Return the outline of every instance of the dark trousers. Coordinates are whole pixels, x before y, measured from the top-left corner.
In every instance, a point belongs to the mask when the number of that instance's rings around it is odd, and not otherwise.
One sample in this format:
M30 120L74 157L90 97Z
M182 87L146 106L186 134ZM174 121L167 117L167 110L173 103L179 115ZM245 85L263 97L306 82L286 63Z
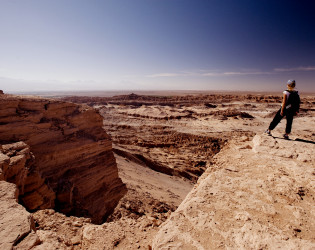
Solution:
M281 108L276 114L274 118L270 124L269 129L269 130L273 130L279 123L285 115L286 117L287 122L286 125L286 132L288 135L291 131L293 119L294 113L289 109L285 109L284 112L284 116L283 116L280 115L281 111Z

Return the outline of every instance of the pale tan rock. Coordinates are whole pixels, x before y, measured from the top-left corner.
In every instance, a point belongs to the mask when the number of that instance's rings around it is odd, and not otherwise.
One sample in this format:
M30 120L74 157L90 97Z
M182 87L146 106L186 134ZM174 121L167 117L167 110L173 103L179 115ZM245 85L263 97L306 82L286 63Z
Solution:
M216 156L216 165L206 171L199 182L187 196L179 207L161 227L153 242L153 249L292 249L315 249L314 233L315 229L315 207L314 200L315 196L314 167L314 145L309 143L299 144L300 142L282 140L267 136L256 135L253 141L253 150L240 147L244 142L233 142ZM299 161L295 154L309 156L308 161Z
M36 232L40 240L41 244L34 247L31 249L38 250L48 250L63 249L61 250L68 249L72 249L72 246L70 246L70 243L66 242L62 235L57 235L57 233L51 231L47 231L39 230Z
M290 141L279 138L279 139L267 136L256 135L253 139L253 152L259 153L268 154L280 157L295 159L302 162L307 162L315 164L315 159L313 150L314 150L314 143L306 143L302 141L296 140L290 140Z
M40 244L40 240L36 232L32 231L22 240L22 241L18 243L18 245L13 247L14 250L26 250L31 249L35 246Z
M0 249L2 250L11 249L22 240L23 245L32 247L39 242L36 240L27 239L29 234L35 235L34 234L33 230L35 230L32 216L25 210L25 208L17 203L18 191L15 184L9 183L4 181L0 181ZM23 240L24 236L26 238Z
M92 225L88 225L83 228L82 244L82 248L85 249L89 249L93 250L100 249L108 250L112 249L122 241L125 237L125 230L122 226L118 224L111 223L109 224L105 224L102 226Z
M4 154L0 151L0 181L3 180L5 180L5 176L4 174L8 168L9 166L10 161L10 157L8 157L8 156ZM2 150L2 147L1 148Z
M68 217L51 209L47 209L43 210L39 210L32 215L37 226L37 233L40 239L40 243L36 249L52 249L56 248L63 249L81 249L82 227L83 226L90 223L90 219L73 217L72 216Z

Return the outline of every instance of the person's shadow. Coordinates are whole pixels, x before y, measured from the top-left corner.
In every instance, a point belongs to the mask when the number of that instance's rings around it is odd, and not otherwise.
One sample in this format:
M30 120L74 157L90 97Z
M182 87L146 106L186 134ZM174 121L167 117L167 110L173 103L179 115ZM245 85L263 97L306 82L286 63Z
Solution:
M296 138L295 141L297 141L307 143L315 144L315 142L313 141L306 140L298 138Z
M313 141L303 139L297 138L293 140L291 139L286 139L281 137L273 136L271 136L275 139L278 139L292 141L296 141L306 143L315 144L315 142Z
M292 139L288 138L290 139L287 139L283 137L273 136L273 135L271 136L275 139L285 140L288 141L292 141Z

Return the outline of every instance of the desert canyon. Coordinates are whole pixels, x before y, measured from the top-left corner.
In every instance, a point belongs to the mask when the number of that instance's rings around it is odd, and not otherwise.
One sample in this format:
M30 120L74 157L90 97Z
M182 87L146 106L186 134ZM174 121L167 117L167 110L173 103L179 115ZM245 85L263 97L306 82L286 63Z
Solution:
M199 249L315 249L315 94L301 94L302 103L299 115L295 117L290 140L284 140L282 136L285 126L285 118L269 136L263 133L281 104L281 94L259 93L170 93L158 94L130 93L104 97L95 95L41 98L36 96L16 96L0 93L0 249Z

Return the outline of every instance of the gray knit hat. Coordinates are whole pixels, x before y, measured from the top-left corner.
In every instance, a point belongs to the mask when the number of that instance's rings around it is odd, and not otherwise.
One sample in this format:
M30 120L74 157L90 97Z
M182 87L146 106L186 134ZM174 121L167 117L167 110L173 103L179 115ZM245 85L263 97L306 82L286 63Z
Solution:
M293 89L295 88L296 84L295 80L288 80L287 84L288 88Z

